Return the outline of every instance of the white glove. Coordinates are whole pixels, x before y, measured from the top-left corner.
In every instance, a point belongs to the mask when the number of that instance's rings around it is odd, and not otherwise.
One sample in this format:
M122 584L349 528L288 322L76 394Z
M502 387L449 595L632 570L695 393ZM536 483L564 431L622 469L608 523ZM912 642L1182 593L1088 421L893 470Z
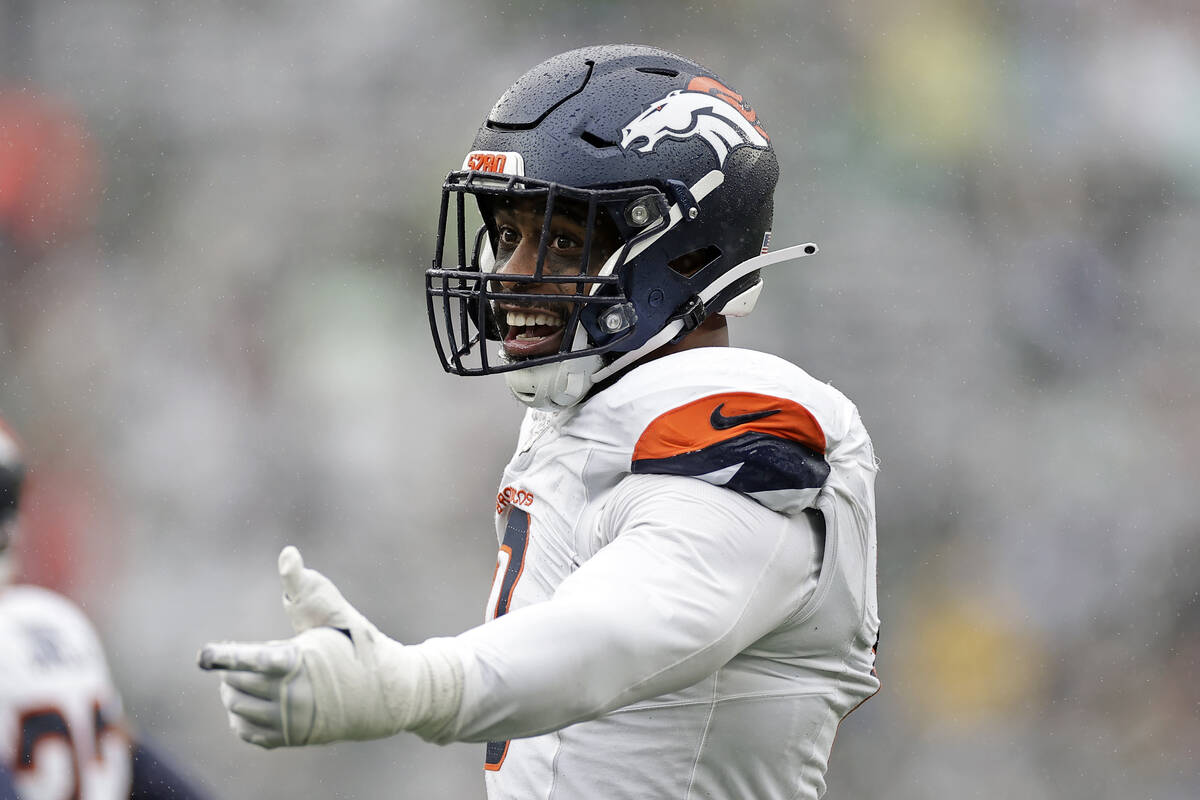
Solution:
M305 568L298 549L288 545L279 555L279 571L284 590L283 603L297 636L287 640L263 642L220 642L207 644L198 655L201 669L224 671L220 691L233 730L244 740L268 748L379 738L409 729L428 739L443 740L461 704L463 677L461 660L438 639L416 646L405 646L387 637L346 601L333 583L319 572Z

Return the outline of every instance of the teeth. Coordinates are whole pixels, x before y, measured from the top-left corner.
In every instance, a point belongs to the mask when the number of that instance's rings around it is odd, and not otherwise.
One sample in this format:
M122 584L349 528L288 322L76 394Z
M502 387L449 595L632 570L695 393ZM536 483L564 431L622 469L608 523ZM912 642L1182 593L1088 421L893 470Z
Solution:
M509 327L544 326L559 325L559 318L555 315L542 312L532 312L528 313L510 310L506 312L506 322Z

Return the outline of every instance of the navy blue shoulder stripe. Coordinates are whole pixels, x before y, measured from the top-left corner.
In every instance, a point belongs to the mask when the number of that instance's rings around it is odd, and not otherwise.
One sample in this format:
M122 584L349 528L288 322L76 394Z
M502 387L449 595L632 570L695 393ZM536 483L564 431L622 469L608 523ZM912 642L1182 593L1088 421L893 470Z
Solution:
M719 481L710 481L738 492L749 493L778 490L796 490L820 488L828 477L831 468L823 455L796 441L761 432L749 432L708 445L701 449L661 458L638 459L632 462L632 472L636 474L664 474L695 477L719 472L737 466L730 475Z

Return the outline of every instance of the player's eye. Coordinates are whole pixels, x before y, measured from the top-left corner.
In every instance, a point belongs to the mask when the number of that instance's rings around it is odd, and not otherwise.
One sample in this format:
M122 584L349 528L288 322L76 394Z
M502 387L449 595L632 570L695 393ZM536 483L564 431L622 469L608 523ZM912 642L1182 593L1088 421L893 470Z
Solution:
M564 234L556 234L551 241L551 246L557 250L571 250L581 248L581 243L572 237Z
M500 246L508 249L515 248L521 238L519 232L515 229L509 226L501 226L498 230L498 242Z

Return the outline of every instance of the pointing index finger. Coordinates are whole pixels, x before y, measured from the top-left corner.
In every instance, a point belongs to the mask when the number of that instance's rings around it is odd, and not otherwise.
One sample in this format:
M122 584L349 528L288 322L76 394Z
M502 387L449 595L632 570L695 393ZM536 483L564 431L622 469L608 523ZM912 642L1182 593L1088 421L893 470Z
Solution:
M204 645L198 656L198 665L205 670L232 670L253 672L269 676L284 676L293 669L298 657L295 646L287 642L217 642Z

